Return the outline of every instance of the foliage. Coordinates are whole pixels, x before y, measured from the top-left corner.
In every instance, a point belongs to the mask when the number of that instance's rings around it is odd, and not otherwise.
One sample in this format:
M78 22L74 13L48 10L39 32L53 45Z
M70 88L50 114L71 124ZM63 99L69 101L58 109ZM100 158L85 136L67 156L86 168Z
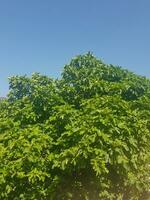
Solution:
M150 139L150 79L136 75L120 67L105 64L101 61L95 58L91 53L73 58L69 64L65 66L60 80L55 80L37 73L33 74L32 77L22 76L15 76L10 78L10 91L7 99L0 101L0 199L16 200L20 199L25 200L32 199L71 200L96 200L100 199L109 200L132 200L145 199L150 189L150 149L149 145Z

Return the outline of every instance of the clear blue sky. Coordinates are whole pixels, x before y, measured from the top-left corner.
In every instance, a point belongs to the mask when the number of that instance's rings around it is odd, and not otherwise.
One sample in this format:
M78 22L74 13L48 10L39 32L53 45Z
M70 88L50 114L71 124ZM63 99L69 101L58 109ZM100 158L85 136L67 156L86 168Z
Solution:
M116 64L127 68L136 73L150 77L150 0L0 0L0 96L5 96L8 91L8 82L7 77L18 74L30 74L34 72L39 72L55 77L59 76L65 63L68 63L73 56L84 53L91 50L98 58L100 58L107 63Z

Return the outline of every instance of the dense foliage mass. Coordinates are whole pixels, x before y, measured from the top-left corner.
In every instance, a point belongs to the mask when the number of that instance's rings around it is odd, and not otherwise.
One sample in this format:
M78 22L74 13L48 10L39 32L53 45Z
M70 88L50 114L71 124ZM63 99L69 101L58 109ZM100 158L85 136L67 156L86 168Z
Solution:
M15 76L10 79L10 91L7 99L0 101L0 199L9 200L85 200L143 200L147 198L150 187L150 88L150 80L132 73L119 67L104 64L102 61L98 60L90 53L73 58L69 64L65 66L60 80L56 80L36 73L31 77L23 76Z

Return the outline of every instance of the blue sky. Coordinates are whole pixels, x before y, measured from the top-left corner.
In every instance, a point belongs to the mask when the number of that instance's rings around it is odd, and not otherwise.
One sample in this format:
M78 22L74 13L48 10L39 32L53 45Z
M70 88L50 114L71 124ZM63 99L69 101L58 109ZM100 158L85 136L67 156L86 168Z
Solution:
M31 74L34 72L39 72L54 77L58 77L63 69L64 64L68 63L73 56L84 53L88 51L93 51L94 55L103 60L104 62L119 65L129 69L136 73L150 77L150 11L150 0L12 0L0 0L0 96L5 96L8 91L8 77L17 74Z

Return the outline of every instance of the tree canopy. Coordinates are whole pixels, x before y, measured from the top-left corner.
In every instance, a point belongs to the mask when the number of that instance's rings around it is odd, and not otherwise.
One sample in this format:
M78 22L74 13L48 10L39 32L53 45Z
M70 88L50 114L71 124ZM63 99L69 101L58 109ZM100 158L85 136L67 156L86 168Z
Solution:
M9 79L10 90L7 98L0 101L0 199L11 200L30 200L34 199L45 200L100 200L142 200L146 199L150 188L150 93L150 79L140 76L120 67L106 64L94 57L91 53L74 57L69 64L65 65L62 75L60 79L54 79L35 72L31 77L25 76L14 76Z

